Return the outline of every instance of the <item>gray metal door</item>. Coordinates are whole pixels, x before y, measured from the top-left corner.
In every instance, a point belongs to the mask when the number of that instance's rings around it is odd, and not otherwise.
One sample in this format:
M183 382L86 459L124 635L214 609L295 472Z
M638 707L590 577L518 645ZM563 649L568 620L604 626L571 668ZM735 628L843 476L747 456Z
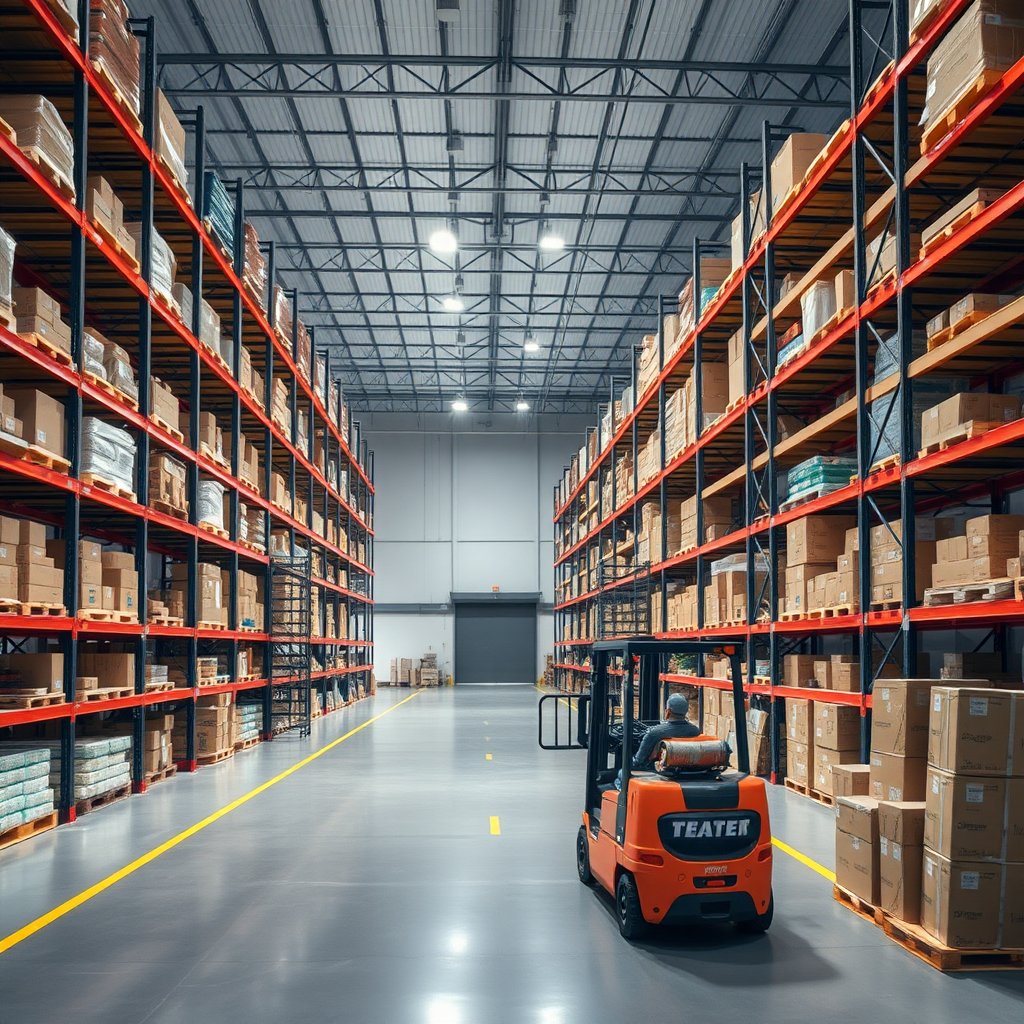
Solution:
M455 603L455 647L454 668L456 684L530 684L536 681L536 625L537 611L535 603L493 602L460 602Z

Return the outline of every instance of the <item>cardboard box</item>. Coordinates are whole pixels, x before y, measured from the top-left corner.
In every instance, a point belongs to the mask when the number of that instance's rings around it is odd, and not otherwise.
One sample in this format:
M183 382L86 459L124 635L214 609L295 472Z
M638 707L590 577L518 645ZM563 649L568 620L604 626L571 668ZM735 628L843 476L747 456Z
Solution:
M97 676L101 687L135 688L135 653L97 652L86 650L82 644L79 651L77 665L79 674Z
M101 555L101 559L102 565L105 570L109 569L113 570L118 569L134 569L136 565L136 559L134 553L130 552L120 552L104 550Z
M843 797L851 797L868 796L870 792L870 766L863 764L839 764L832 767L833 794L836 798Z
M972 686L933 686L929 728L928 761L930 765L951 772L999 776L1024 774L1024 698L1024 693L990 690L974 681Z
M14 399L15 416L23 422L23 437L30 444L35 445L61 457L65 454L65 440L64 436L65 424L64 407L61 402L46 393L32 389L5 389L5 394Z
M844 553L846 542L846 531L856 522L852 516L813 515L787 523L787 547L786 552L787 568L802 563L835 564L837 557Z
M791 740L787 740L786 748L787 768L786 774L790 779L807 786L812 786L813 767L811 756L811 748L806 744L797 743Z
M894 679L875 682L872 712L871 750L915 758L926 758L928 749L931 686L941 684L941 680L920 680Z
M786 698L787 741L798 744L809 745L812 741L812 729L813 707L811 701L795 698Z
M963 860L1004 859L1004 817L1008 812L1006 778L955 775L930 767L927 775L924 843L929 849L947 858ZM1024 815L1015 815L1006 822L1011 829L1024 823Z
M811 165L828 140L828 136L816 133L794 133L788 137L771 163L772 215L776 213L789 192L803 181Z
M809 681L815 678L815 663L817 659L815 655L785 655L783 661L784 685L798 687L806 687Z
M833 791L832 769L837 765L858 763L860 756L860 750L836 750L814 746L812 750L812 761L814 766L813 777L810 785L819 792L832 795Z
M90 583L81 582L79 586L78 605L79 610L99 610L103 608L102 599L102 589L101 585Z
M879 903L879 867L878 844L867 841L836 828L836 884L873 904Z
M970 421L982 421L988 423L1000 423L1009 422L1019 418L1021 410L1021 400L1019 396L982 393L960 393L938 404L938 428L940 433L953 430Z
M923 858L921 925L930 934L952 948L994 949L999 939L999 929L1003 867L999 864L949 860L925 847Z
M872 751L870 755L870 794L877 799L889 801L924 801L927 763L925 758L911 758L891 753Z
M850 705L832 704L822 701L814 703L814 746L816 751L820 748L836 751L861 751L861 714L859 708ZM853 763L848 760L840 763Z
M837 828L852 836L859 838L874 845L878 838L878 801L867 795L857 796L837 796L835 807Z
M59 692L63 690L64 657L62 653L47 653L37 654L13 653L0 656L0 668L15 673L20 681L20 685L29 688L44 689L51 692Z

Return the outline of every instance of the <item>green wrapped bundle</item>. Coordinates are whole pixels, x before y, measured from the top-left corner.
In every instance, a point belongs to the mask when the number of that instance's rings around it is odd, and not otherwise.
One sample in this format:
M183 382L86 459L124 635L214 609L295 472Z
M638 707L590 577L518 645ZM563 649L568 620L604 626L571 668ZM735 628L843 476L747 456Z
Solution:
M204 182L205 182L202 214L204 221L208 223L225 249L230 253L235 253L235 204L219 177L211 171L206 171Z

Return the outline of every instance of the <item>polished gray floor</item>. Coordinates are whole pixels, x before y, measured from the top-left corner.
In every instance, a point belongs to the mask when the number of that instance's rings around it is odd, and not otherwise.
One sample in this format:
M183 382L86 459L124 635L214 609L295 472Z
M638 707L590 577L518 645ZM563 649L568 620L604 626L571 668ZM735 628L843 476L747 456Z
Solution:
M787 1022L1018 1022L1024 1018L1024 977L995 973L943 977L832 901L830 883L793 859L776 854L776 923L765 938L741 938L728 928L663 934L633 947L619 937L608 901L575 881L573 843L579 819L582 772L580 754L543 752L536 747L536 691L526 687L472 687L424 692L138 871L0 956L0 1024L230 1024L638 1024L656 1020ZM184 776L0 855L0 937L14 931L409 694L384 690L381 696L317 723L311 740L283 737L215 768ZM770 794L777 836L826 866L832 865L830 812L777 788ZM491 816L499 817L501 835L490 834Z

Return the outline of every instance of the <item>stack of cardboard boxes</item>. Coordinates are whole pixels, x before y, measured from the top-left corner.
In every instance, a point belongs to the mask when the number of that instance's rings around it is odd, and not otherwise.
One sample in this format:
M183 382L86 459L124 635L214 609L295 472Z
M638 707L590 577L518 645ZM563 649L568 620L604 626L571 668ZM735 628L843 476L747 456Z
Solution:
M813 770L809 785L817 792L834 796L833 769L837 765L854 764L860 762L861 738L861 709L856 706L813 701L808 716L813 722L813 737L808 745Z
M185 464L163 451L151 451L149 463L149 498L151 506L155 508L154 502L160 502L165 504L187 516L189 505L187 498L186 475Z
M104 608L138 618L138 572L135 567L135 554L128 552L103 551L101 555L103 599Z
M17 318L16 327L18 335L35 335L57 348L70 353L71 343L71 328L61 319L59 302L41 289L16 287L11 291Z
M871 605L903 603L902 576L902 524L899 519L872 528L870 532ZM945 536L953 520L919 517L915 520L915 558L916 600L922 599L931 577L931 566L935 561L937 535Z
M272 388L272 397L270 413L270 418L287 437L291 437L291 410L289 402L289 385L282 377L275 377Z
M236 591L236 614L239 626L250 627L263 630L264 621L263 578L253 574L240 570L237 574Z
M3 391L2 406L4 431L23 440L29 445L63 459L65 454L65 423L64 406L59 400L43 392L33 389L15 388L7 386Z
M748 622L747 589L748 579L746 555L733 555L711 563L711 572L703 592L705 626L712 626L717 624L744 623ZM768 572L762 555L757 555L754 583L755 601L761 593Z
M87 216L98 226L109 242L114 242L132 259L136 259L136 245L133 237L125 225L123 216L124 212L123 204L108 181L98 174L87 177L86 208Z
M973 948L1024 948L1024 920L1016 897L1024 886L1024 692L997 691L975 684L964 687L935 686L931 693L928 732L921 917L923 928L949 946Z
M150 714L145 717L144 732L144 741L142 755L144 773L148 776L164 771L171 765L173 758L172 730L174 725L174 716L169 714ZM116 735L133 736L133 726L130 721L105 724L105 731Z
M802 615L818 609L849 605L854 613L858 610L859 579L858 570L857 533L854 516L812 515L787 523L787 538L785 578L785 610L787 614Z
M62 653L13 653L0 655L0 689L30 691L34 694L59 693L63 691L64 658Z
M206 563L197 563L197 623L221 623L224 610L222 572L219 566ZM175 563L170 566L170 578L173 585L170 591L165 591L163 600L171 610L171 615L178 615L176 609L184 604L188 578L187 563ZM174 594L175 590L180 595L175 599Z
M235 719L232 693L221 693L197 697L195 712L195 752L198 759L212 758L223 759L233 752ZM173 755L176 760L183 760L187 755L187 724L185 712L178 712L175 717L172 735Z
M48 554L45 525L39 523L0 516L0 600L9 603L16 602L62 606L64 601L64 572Z
M953 520L938 520L947 525L947 535L936 541L933 547L930 570L932 588L941 588L1016 576L1020 575L1021 532L1024 528L1024 515L984 515L967 520L961 535L958 527L952 526ZM919 542L918 553L919 564L922 557L921 546Z
M151 411L151 419L169 428L174 433L180 433L180 403L170 387L162 382L159 378L151 376L150 381Z
M1021 410L1021 399L1019 395L1006 395L983 393L959 393L922 412L921 435L921 448L926 449L977 436L1020 418Z

